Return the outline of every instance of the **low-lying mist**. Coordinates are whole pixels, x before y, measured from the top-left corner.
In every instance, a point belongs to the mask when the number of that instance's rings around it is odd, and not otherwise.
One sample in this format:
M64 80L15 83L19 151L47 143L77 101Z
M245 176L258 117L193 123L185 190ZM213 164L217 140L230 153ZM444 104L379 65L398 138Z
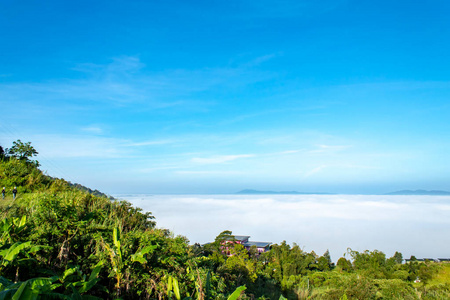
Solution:
M321 255L329 248L333 261L337 261L349 248L360 251L377 249L384 252L387 256L392 256L395 251L402 252L404 259L414 255L418 258L443 258L450 257L448 246L450 242L450 196L391 196L369 195L118 195L119 198L128 200L145 211L151 211L156 218L158 227L170 229L174 234L186 236L192 243L206 243L212 241L222 230L230 230L237 235L249 235L253 241L265 241L279 244L284 240L291 244L296 243L308 252L313 251Z

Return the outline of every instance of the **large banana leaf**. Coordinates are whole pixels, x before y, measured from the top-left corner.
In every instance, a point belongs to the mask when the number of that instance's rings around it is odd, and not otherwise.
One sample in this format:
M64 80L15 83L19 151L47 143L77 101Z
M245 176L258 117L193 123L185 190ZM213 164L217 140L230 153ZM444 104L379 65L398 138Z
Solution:
M241 286L237 288L227 299L228 300L236 300L241 296L242 292L246 290L246 287L245 286Z
M4 257L3 258L2 262L2 266L6 266L8 265L15 260L20 252L21 251L27 248L31 247L31 242L30 241L23 243L17 242L15 243L7 249L0 251L0 256Z

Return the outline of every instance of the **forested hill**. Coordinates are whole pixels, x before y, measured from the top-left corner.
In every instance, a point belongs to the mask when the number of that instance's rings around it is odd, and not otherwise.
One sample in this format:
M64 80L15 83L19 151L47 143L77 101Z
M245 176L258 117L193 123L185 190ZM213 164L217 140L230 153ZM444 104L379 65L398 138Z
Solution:
M115 198L99 191L96 189L94 190L77 183L74 183L68 182L69 185L77 189L88 193L97 196L102 197L106 197L112 199L114 199Z
M341 257L336 264L332 263L328 251L321 256L313 252L306 252L296 245L289 245L285 242L272 245L270 251L259 254L255 247L247 251L242 245L233 242L234 237L230 231L221 232L212 243L205 245L189 245L188 239L157 227L152 214L133 207L130 203L92 194L76 188L62 179L56 179L46 175L39 169L39 163L32 158L38 154L30 144L18 141L7 151L0 151L0 186L5 188L5 198L0 201L0 299L196 299L201 300L230 299L450 299L450 268L448 264L414 260L404 263L400 252L389 258L382 252L376 250L361 252L349 250L346 257ZM12 192L14 186L19 190L14 200Z

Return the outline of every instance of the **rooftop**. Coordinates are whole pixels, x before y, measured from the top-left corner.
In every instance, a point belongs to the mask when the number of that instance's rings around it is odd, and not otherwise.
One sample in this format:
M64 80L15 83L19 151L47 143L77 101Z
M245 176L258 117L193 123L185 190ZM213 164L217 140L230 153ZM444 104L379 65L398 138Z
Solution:
M261 242L253 241L250 241L243 243L243 245L248 247L255 246L259 248L264 248L270 245L272 243L270 242Z
M249 239L251 237L249 236L234 235L232 236L236 239L234 240L240 241L244 241Z

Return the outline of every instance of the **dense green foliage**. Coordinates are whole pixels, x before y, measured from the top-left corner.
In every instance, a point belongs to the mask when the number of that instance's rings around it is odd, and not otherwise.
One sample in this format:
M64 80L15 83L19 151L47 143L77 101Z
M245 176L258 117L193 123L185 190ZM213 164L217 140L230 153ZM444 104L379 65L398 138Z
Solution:
M380 250L359 252L349 249L347 255L338 260L336 266L331 261L328 251L321 256L306 252L296 245L291 246L285 242L273 245L270 251L259 255L256 249L246 250L241 244L227 244L230 256L223 252L223 242L234 239L230 231L221 232L212 244L190 246L186 238L174 235L165 229L157 228L151 213L146 213L126 202L91 194L75 187L62 179L54 179L42 173L38 168L38 163L28 158L38 153L29 144L15 143L30 152L0 151L0 186L6 187L7 195L0 205L0 299L103 299L345 299L450 299L450 264L412 261L403 264L400 252L388 259ZM13 201L10 190L15 186L19 187L18 197Z

